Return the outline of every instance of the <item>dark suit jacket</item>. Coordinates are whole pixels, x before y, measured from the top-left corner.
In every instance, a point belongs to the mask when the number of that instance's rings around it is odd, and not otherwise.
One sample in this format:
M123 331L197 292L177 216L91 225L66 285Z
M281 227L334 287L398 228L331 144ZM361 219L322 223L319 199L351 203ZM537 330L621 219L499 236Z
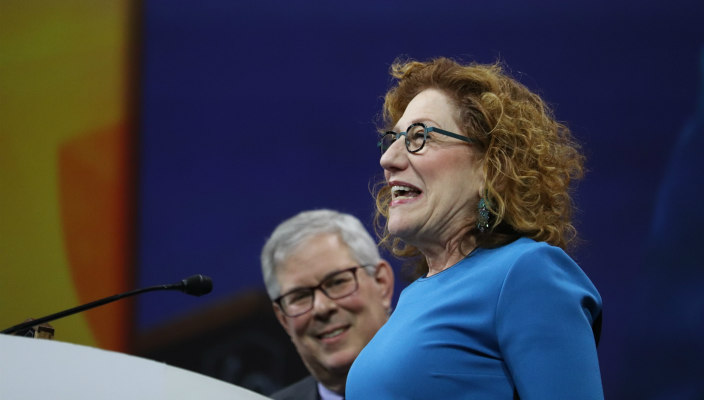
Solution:
M307 377L274 393L270 397L275 400L320 400L320 396L317 387L317 381L311 376L307 376Z

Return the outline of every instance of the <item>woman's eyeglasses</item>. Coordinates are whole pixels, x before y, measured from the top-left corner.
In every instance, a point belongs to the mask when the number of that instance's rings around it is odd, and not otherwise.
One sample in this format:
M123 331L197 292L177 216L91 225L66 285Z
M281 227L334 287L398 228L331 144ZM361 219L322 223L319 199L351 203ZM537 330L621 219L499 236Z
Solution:
M406 131L397 133L392 131L388 131L381 135L380 139L377 145L380 149L382 156L394 142L402 136L405 136L405 145L408 152L415 153L421 150L424 146L428 136L431 132L435 132L470 143L474 141L470 138L435 127L429 127L422 123L418 122L410 125Z

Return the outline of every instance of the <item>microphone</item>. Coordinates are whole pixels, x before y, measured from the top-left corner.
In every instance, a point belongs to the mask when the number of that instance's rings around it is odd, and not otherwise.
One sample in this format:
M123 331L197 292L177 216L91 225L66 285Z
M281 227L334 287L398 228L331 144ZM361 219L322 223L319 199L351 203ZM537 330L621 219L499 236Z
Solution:
M212 289L212 282L211 278L203 275L198 274L184 279L179 283L173 284L169 286L175 286L174 288L182 291L187 294L197 296L201 296L210 293Z
M7 334L11 334L28 328L83 311L102 305L127 297L151 291L164 290L178 290L190 295L201 296L211 292L212 288L212 282L211 278L203 275L197 274L184 279L176 283L159 285L138 289L101 299L40 318L21 323L0 331L0 333Z

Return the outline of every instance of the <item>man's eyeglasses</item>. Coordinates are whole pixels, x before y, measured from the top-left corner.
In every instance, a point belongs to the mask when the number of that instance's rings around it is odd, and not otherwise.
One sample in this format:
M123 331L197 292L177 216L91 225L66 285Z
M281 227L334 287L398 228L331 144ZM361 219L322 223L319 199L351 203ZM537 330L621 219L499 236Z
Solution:
M397 133L392 131L385 132L381 137L377 145L380 149L382 156L394 142L402 136L405 136L405 145L408 152L415 153L421 150L424 146L428 136L431 132L435 132L470 143L474 141L470 138L435 127L429 127L422 123L418 122L410 125L406 131Z
M314 298L316 290L320 289L321 292L329 298L335 300L343 298L352 294L358 289L358 282L356 274L357 269L372 267L374 266L355 266L333 273L322 280L317 286L295 289L273 300L280 308L285 315L289 317L295 317L306 313L312 309L314 305Z

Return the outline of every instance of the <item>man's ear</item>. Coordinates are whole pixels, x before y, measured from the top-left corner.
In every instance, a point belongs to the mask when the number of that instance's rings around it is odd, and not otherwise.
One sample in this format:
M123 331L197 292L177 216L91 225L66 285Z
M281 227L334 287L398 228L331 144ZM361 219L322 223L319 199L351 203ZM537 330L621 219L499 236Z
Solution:
M394 273L389 263L385 260L381 260L377 266L375 277L375 282L380 291L383 301L385 307L390 309L392 300L395 280L394 279Z
M273 308L277 319L289 336L291 336L291 334L289 331L287 323L287 318L283 313L278 304L274 303L273 304Z

